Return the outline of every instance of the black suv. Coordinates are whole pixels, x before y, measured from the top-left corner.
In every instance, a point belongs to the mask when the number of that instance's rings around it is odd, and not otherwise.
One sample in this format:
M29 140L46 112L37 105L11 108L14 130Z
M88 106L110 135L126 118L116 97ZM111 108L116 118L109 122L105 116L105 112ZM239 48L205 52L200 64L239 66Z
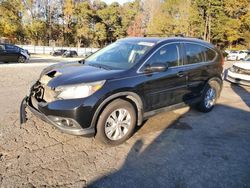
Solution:
M62 49L58 49L60 50L56 50L50 53L52 56L61 56L68 50Z
M74 57L78 56L77 52L73 50L66 50L68 51L64 52L62 56L65 57Z
M29 59L29 55L27 51L17 46L9 44L0 44L0 62L6 62L4 63L13 62L24 63Z
M104 48L93 54L86 59L78 62L53 65L43 70L37 82L31 87L30 92L23 100L21 106L21 123L26 122L26 107L41 118L50 123L64 132L76 135L95 135L98 139L107 144L115 145L123 142L130 137L133 133L135 126L141 125L144 120L160 112L175 109L187 105L196 104L199 110L203 112L209 112L213 107L220 94L222 86L222 80L221 76L223 68L223 58L220 52L212 45L204 41L196 39L179 37L177 38L130 38L122 39Z

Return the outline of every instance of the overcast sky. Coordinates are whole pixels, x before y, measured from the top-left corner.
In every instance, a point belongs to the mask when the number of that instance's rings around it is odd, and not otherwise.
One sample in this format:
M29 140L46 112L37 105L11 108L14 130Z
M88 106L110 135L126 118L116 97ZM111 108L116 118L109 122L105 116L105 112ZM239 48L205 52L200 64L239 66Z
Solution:
M122 4L126 2L130 2L134 0L102 0L108 4L109 4L113 2L119 2L117 3Z

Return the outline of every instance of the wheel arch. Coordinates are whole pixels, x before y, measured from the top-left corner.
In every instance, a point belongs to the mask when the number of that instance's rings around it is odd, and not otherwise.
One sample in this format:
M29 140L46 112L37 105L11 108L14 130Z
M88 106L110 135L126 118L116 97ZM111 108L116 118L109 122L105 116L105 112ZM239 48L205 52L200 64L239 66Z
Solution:
M137 120L137 125L141 125L143 121L143 103L139 95L133 92L120 92L115 94L114 94L108 97L103 101L102 102L97 108L93 116L90 127L95 127L97 123L98 119L99 116L108 104L114 100L119 98L127 100L133 104L136 108Z
M223 85L223 81L221 77L217 76L216 76L214 77L213 77L209 79L208 80L206 84L206 85L211 82L213 81L217 82L220 86L220 91L219 95L220 95Z

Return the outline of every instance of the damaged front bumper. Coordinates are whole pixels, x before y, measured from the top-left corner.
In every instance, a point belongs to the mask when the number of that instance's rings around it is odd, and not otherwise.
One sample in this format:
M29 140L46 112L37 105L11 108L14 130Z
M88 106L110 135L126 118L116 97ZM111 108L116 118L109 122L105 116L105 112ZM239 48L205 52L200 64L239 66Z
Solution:
M27 111L26 113L27 108L35 115L39 118L48 123L59 129L61 131L68 134L75 135L93 136L95 133L95 129L92 127L86 128L82 128L74 119L66 117L62 117L50 115L46 115L40 111L36 108L34 106L32 103L32 97L27 97L27 96L22 100L20 108L20 124L22 124L26 122L28 118L27 117Z

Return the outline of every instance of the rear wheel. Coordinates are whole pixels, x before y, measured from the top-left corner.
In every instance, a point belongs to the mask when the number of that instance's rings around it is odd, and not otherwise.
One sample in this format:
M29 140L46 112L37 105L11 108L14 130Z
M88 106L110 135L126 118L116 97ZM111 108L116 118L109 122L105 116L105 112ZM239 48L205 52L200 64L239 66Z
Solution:
M25 63L26 62L26 58L23 56L19 56L18 59L18 63Z
M213 109L214 105L215 105L220 93L221 88L220 84L216 81L210 81L207 85L202 95L202 99L200 103L197 105L198 109L202 112L209 112Z
M136 123L136 114L135 110L133 106L130 102L120 99L118 99L113 101L109 104L107 106L103 111L100 116L97 125L97 131L96 138L100 141L105 144L112 145L117 145L122 143L128 139L133 133Z

